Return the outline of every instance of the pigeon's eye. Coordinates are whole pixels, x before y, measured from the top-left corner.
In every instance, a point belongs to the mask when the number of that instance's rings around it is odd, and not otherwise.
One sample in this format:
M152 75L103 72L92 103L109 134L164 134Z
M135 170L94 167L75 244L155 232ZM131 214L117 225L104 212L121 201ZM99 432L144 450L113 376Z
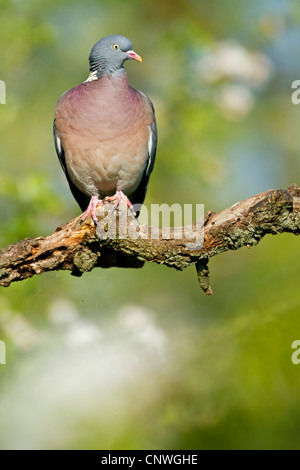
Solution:
M113 49L115 50L119 50L119 45L117 44L113 44Z

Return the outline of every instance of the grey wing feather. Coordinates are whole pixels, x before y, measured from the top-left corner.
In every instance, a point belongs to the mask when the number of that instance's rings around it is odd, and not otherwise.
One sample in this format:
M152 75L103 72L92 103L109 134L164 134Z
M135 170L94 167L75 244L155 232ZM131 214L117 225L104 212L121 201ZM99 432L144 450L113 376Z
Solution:
M131 204L138 204L142 205L146 196L147 188L150 176L153 169L155 160L157 145L157 128L156 124L155 113L153 105L149 98L141 92L140 93L146 97L152 109L153 115L153 121L151 125L151 129L150 136L148 144L148 159L146 167L140 183L138 187L134 193L131 197ZM139 212L140 211L136 211L138 216Z
M89 198L76 187L71 180L69 176L66 164L64 151L62 145L61 141L57 134L55 118L53 124L53 129L54 141L57 154L62 168L65 174L74 198L79 205L83 212L87 207L89 202Z

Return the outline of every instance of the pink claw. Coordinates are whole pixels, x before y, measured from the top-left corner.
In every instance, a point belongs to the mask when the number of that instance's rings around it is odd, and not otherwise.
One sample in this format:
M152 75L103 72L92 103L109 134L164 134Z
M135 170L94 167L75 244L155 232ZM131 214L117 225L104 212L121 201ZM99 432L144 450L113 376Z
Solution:
M99 205L106 201L115 201L113 211L118 207L121 201L122 198L135 216L135 214L133 208L133 206L130 201L127 197L123 192L123 191L118 190L114 196L108 196L103 200L99 200L98 196L94 194L91 198L90 202L85 212L82 214L81 219L82 223L90 214L95 225L96 226L98 225L96 213L96 210Z
M134 213L133 208L133 206L127 196L120 190L118 190L114 196L109 196L105 197L105 201L115 201L114 207L114 211L119 205L122 198L133 213Z
M97 195L93 195L88 206L86 210L82 215L81 219L82 223L90 214L91 216L93 221L96 226L98 225L96 213L96 208L97 210L98 205L102 203L101 199L100 201Z

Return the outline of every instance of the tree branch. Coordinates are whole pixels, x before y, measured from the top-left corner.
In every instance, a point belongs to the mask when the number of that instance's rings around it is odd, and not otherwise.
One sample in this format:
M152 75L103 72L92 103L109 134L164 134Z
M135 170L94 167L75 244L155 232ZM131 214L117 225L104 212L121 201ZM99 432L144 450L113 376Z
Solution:
M47 271L60 270L70 270L73 275L80 276L96 267L109 267L113 266L141 268L145 262L154 262L181 270L195 263L200 285L206 294L212 293L209 283L208 261L211 257L228 250L234 250L244 246L256 245L267 234L275 234L287 232L297 235L300 233L300 190L295 184L284 190L269 190L238 203L220 213L209 212L205 215L204 226L204 242L202 247L190 247L190 239L185 236L178 237L178 233L186 233L185 228L171 229L170 236L165 236L162 230L158 230L157 237L153 238L153 228L140 225L128 211L128 222L139 233L139 238L133 237L120 238L120 232L114 237L107 238L103 224L96 229L89 219L82 224L79 216L63 226L58 227L54 233L46 237L28 238L0 250L0 286L7 287L13 282L22 280ZM98 209L97 215L100 221L106 216L105 221L108 221L104 205ZM121 207L116 217L122 218L126 210Z

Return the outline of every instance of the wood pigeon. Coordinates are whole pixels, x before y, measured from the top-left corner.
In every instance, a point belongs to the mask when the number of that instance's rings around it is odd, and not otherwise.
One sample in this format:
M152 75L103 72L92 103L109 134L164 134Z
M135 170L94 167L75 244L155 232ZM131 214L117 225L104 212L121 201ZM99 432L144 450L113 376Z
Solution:
M147 96L129 85L123 64L128 58L142 62L141 57L132 50L132 43L128 38L118 35L103 37L94 45L89 56L90 74L86 81L64 93L57 102L53 127L56 151L74 197L84 213L82 219L90 215L97 225L96 209L103 199L114 200L116 207L124 197L129 205L142 204L144 200L150 175L152 171L156 154L157 134L155 115L153 105ZM135 205L137 216L139 212Z

